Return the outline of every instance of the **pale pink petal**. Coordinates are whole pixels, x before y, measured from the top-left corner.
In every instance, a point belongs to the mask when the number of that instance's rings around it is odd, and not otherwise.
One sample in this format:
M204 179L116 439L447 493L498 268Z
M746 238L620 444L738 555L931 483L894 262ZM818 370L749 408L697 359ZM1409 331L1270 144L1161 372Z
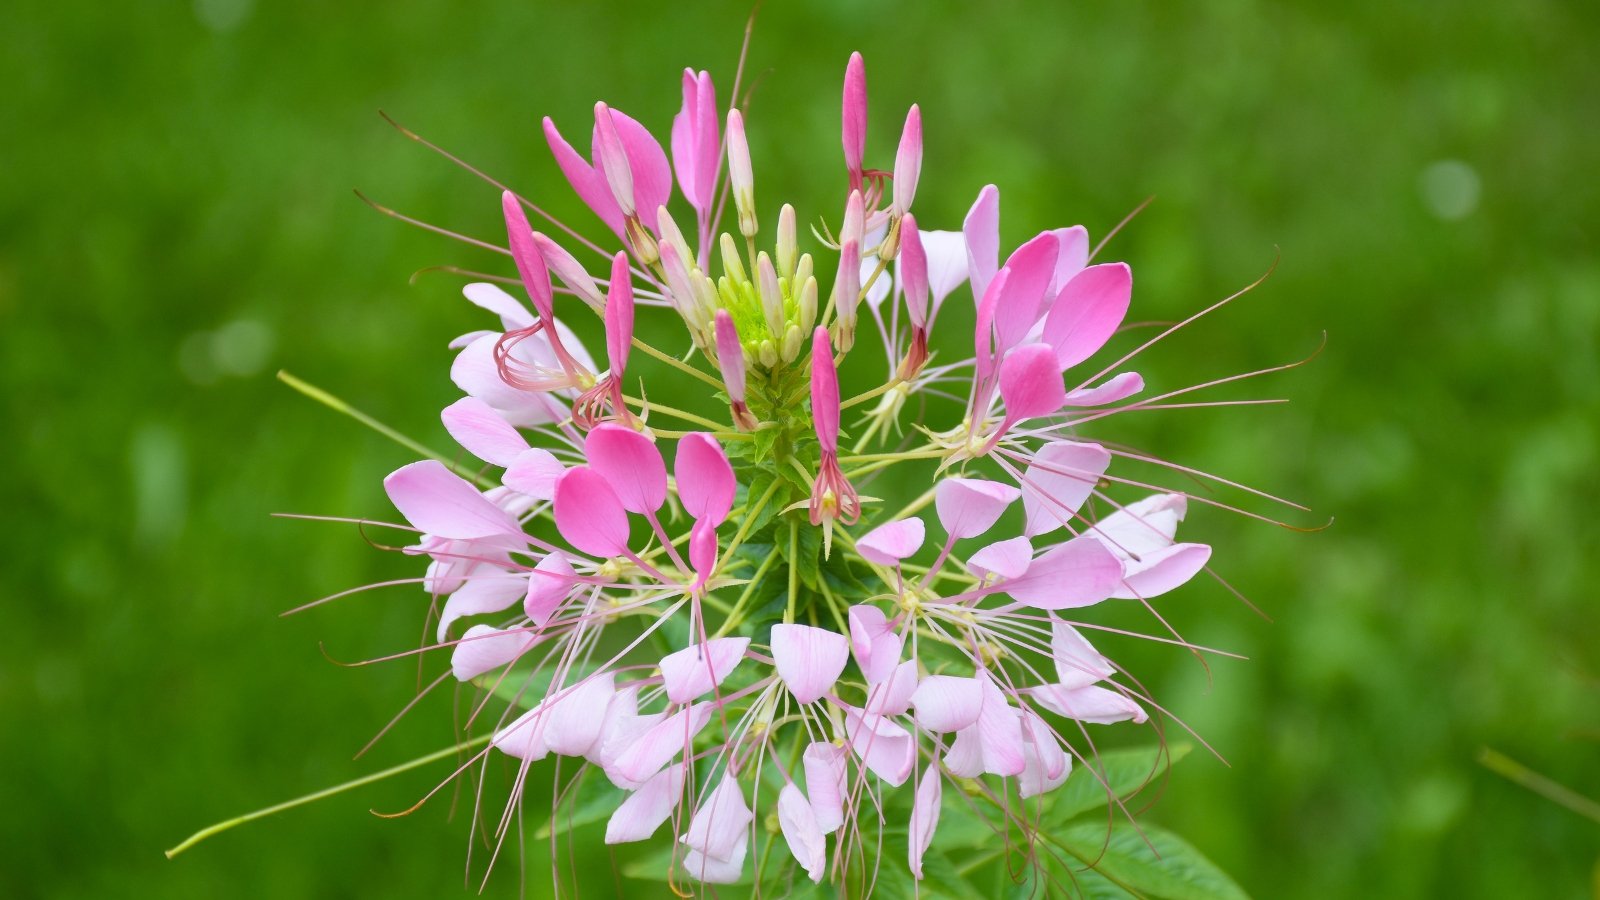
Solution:
M1184 494L1155 494L1126 506L1107 516L1095 525L1089 533L1107 545L1120 559L1140 557L1168 548L1173 543L1178 525L1185 517L1187 510L1187 499Z
M524 713L510 724L496 732L491 739L491 746L514 758L530 762L542 759L548 755L549 750L544 740L544 732L548 717L548 713L538 707Z
M909 867L913 877L920 881L923 877L922 860L932 841L939 817L942 799L942 777L937 763L930 763L924 771L915 792L908 834Z
M557 482L554 494L554 511L557 528L563 538L582 552L604 557L620 556L627 551L628 529L627 513L606 478L587 466L578 466L567 470Z
M534 624L542 626L546 624L571 591L577 579L577 575L566 555L556 550L548 554L537 563L525 581L524 612Z
M933 307L936 311L947 296L968 280L968 260L965 239L959 231L919 231L919 240L926 257L927 284L931 294Z
M672 171L664 149L643 125L620 111L612 109L610 113L612 123L625 152L631 175L634 206L644 225L652 231L656 229L655 210L669 203L672 187Z
M911 698L916 714L917 723L923 729L938 733L954 732L969 727L978 721L984 702L983 683L978 678L941 675L929 675L921 680Z
M491 283L475 282L463 286L463 294L470 302L500 317L503 331L513 331L531 326L536 320L525 306L499 286Z
M1212 554L1209 545L1195 543L1180 543L1170 547L1148 553L1136 561L1125 560L1123 581L1111 596L1123 599L1147 599L1166 593L1186 583L1204 568Z
M594 674L575 684L563 686L554 692L555 701L546 700L541 706L549 704L544 734L545 743L552 752L567 756L587 756L600 735L605 716L596 712L605 709L614 691L614 673L607 671Z
M1054 276L1047 294L1051 297L1056 297L1058 302L1061 288L1087 265L1090 249L1088 231L1081 225L1054 230L1059 248Z
M566 418L567 411L558 399L548 393L525 391L507 384L502 377L494 355L496 346L502 337L501 333L487 333L476 338L464 347L452 362L450 378L465 394L481 400L501 414L509 424L517 426L533 426ZM516 346L514 355L522 356L528 345L539 344L546 347L542 334L527 337Z
M826 328L818 326L813 335L811 385L812 410L816 434L824 452L833 453L837 451L840 411L839 386L830 339Z
M1022 721L1025 765L1018 778L1019 797L1025 799L1045 793L1060 786L1070 774L1070 759L1055 735L1037 715L1025 710Z
M1041 685L1027 691L1038 704L1048 710L1064 717L1087 723L1108 724L1124 721L1143 722L1149 717L1139 705L1119 692L1095 686L1089 686L1069 689L1058 685Z
M982 578L993 575L1003 579L1014 579L1024 574L1032 561L1033 548L1027 537L1017 537L985 546L968 559L967 565L975 576Z
M425 460L402 467L385 478L384 487L392 503L411 524L422 532L440 537L466 540L522 534L521 526L503 510L484 498L477 489L436 460Z
M985 771L993 775L1012 776L1020 774L1025 766L1021 721L1018 711L1010 706L1004 694L991 678L985 675L979 678L983 692L983 703L975 726L983 755Z
M820 883L826 868L826 838L820 827L817 815L799 788L790 782L780 790L777 809L781 833L790 851L813 882Z
M590 306L598 310L604 306L604 298L597 286L581 263L570 253L546 235L535 230L533 240L545 262L548 270L556 275L568 289ZM560 338L565 345L571 346L565 333L560 333Z
M1052 623L1051 651L1061 686L1069 689L1089 685L1109 677L1115 673L1115 667L1089 643L1075 627L1056 618Z
M465 632L453 649L451 662L453 676L459 681L465 682L512 662L534 645L537 640L533 635L522 629L503 630L484 625L474 625Z
M974 725L957 733L942 761L953 776L965 778L976 778L984 774L984 759L977 726Z
M1070 392L1063 401L1064 405L1076 407L1096 407L1118 402L1142 391L1144 387L1142 376L1135 372L1122 372L1100 385Z
M690 849L684 854L683 871L692 878L705 884L733 884L742 879L744 862L747 854L749 837L747 832L741 834L728 859L721 859L705 854L698 850Z
M501 478L505 486L529 497L545 501L553 499L556 485L566 470L565 466L548 451L541 448L530 448L517 455Z
M994 322L999 350L1003 352L1019 344L1039 319L1046 291L1054 274L1059 246L1053 233L1044 232L1018 248L1008 259L1005 266L1011 272L1004 289L998 297Z
M639 719L637 699L640 688L636 683L617 689L606 702L601 719L599 735L585 755L589 762L603 768L609 766L614 759L616 748L616 736L623 730L630 730L629 743L646 729L649 725L635 726ZM609 757L606 752L608 744L612 746L613 754Z
M522 452L529 448L528 441L495 410L482 400L469 396L456 401L442 411L441 418L446 429L461 446L479 458L494 465L506 467Z
M436 637L441 642L445 640L448 628L456 620L463 617L503 611L511 606L523 595L526 585L525 576L491 568L482 568L469 577L461 587L450 595L441 613Z
M732 507L737 489L734 473L726 455L716 440L707 433L691 432L678 440L674 471L678 493L686 512L695 519L707 519L715 526L725 520Z
M590 466L606 479L624 509L637 513L653 512L661 507L667 495L667 480L664 460L655 444L643 434L627 426L609 422L600 424L591 429L585 440L585 450Z
M999 267L999 191L994 185L987 185L981 191L965 218L963 225L963 234L967 257L967 267L975 299L984 296Z
M894 633L883 610L871 605L851 606L848 612L852 650L857 662L869 684L876 684L889 675L899 663L902 647L902 639Z
M623 216L602 175L597 171L565 141L550 118L544 117L543 127L547 142L559 166L576 193L605 224L620 235L624 229Z
M606 772L616 781L620 781L622 785L641 784L657 772L690 743L709 721L713 711L713 704L706 702L683 708L648 728L616 756L616 763Z
M670 701L676 704L687 703L703 695L722 683L742 660L750 642L746 637L725 637L710 640L703 644L696 644L668 655L661 660L660 665L666 692Z
M936 487L936 510L942 526L951 537L958 539L975 537L988 531L1020 493L1018 489L1012 486L982 479L946 477Z
M857 549L861 556L870 562L888 566L894 566L901 560L915 553L925 540L925 526L920 518L913 517L890 522L873 529L857 541Z
M1007 421L1014 422L1052 414L1060 410L1068 397L1051 347L1043 344L1030 344L1010 350L1000 367L1000 392L1005 404Z
M819 741L807 745L802 757L807 793L820 830L825 834L831 834L844 823L844 797L846 774L846 754L844 748L831 742Z
M728 774L704 797L699 808L695 810L683 840L686 845L712 858L726 860L732 858L742 837L747 837L747 830L755 817L748 806L736 777Z
M1063 371L1087 359L1104 346L1125 318L1130 303L1132 282L1131 269L1124 263L1111 263L1088 267L1079 272L1065 284L1050 311L1045 323L1043 339L1055 349L1059 366Z
M593 135L592 155L596 168L603 176L624 217L632 217L638 212L634 204L632 170L616 129L615 122L607 105L601 102L595 104L595 123Z
M1111 453L1099 444L1070 441L1055 441L1046 444L1036 453L1024 473L1021 486L1025 515L1025 532L1029 537L1048 533L1070 522L1092 492L1109 465Z
M826 629L800 624L776 624L771 628L771 646L777 672L798 703L806 704L822 698L830 691L844 669L850 654L850 641L843 635Z
M894 786L902 785L909 777L916 761L916 743L911 734L890 719L862 711L852 707L845 707L845 730L853 752L862 760L862 764L885 781Z
M916 660L906 660L898 665L885 678L869 687L865 710L870 713L886 716L896 716L904 714L910 707L912 697L919 683L918 667Z
M1001 589L1022 603L1044 609L1072 608L1092 605L1108 599L1122 577L1121 561L1097 541L1087 536L1080 536L1052 549L1036 559L1022 576L1001 583Z
M605 838L605 844L617 844L644 840L652 836L671 816L681 799L685 773L684 765L678 763L658 773L627 797L608 820Z

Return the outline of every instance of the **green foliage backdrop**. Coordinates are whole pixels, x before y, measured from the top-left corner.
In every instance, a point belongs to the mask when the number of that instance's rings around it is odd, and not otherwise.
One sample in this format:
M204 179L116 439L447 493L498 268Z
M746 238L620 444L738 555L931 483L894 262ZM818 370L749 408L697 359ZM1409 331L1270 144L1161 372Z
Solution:
M760 200L833 214L838 190L837 87L848 51L866 52L875 116L869 150L887 162L904 105L923 104L928 150L917 207L926 227L952 227L986 180L1002 187L1007 240L1081 220L1098 237L1148 194L1157 198L1110 249L1134 265L1136 317L1173 320L1228 294L1282 259L1265 288L1150 355L1143 371L1163 388L1297 358L1329 339L1316 363L1230 396L1289 396L1287 408L1161 414L1119 432L1182 460L1310 501L1331 530L1302 536L1210 510L1191 517L1193 534L1217 544L1221 569L1275 620L1266 623L1213 584L1175 594L1165 608L1191 639L1249 655L1204 671L1181 652L1140 649L1128 662L1232 763L1193 753L1148 821L1174 828L1260 897L1587 896L1600 847L1600 827L1498 778L1474 762L1486 744L1590 794L1600 793L1595 506L1600 500L1600 178L1597 7L1554 2L1432 4L772 2L765 7L751 54L760 85L750 117ZM436 411L452 398L445 340L480 323L447 275L407 276L427 264L499 262L373 214L348 192L352 186L427 220L490 236L498 229L495 193L399 137L375 115L380 107L576 221L587 221L549 160L536 124L546 112L576 131L598 97L663 130L677 106L677 72L709 67L727 91L746 8L731 4L319 3L212 0L79 6L17 0L0 11L0 366L5 430L5 626L0 631L0 896L450 896L462 886L467 825L441 802L398 822L366 814L406 807L445 772L436 767L227 835L171 863L159 852L199 825L445 746L451 700L426 703L366 760L349 758L411 695L414 668L329 665L409 647L421 638L422 592L399 588L282 620L279 611L349 585L414 574L415 563L373 550L348 528L270 519L272 511L384 515L380 477L409 454L281 387L271 373L286 367L430 442L443 438ZM611 892L613 860L598 846L577 851L587 897ZM527 895L548 891L548 861L531 848ZM515 860L488 885L487 896L517 896Z

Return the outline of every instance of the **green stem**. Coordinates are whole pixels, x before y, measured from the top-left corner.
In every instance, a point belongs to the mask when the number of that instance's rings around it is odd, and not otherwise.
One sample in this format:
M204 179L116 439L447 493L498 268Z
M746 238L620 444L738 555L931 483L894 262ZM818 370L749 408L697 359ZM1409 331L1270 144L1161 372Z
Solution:
M840 464L882 461L895 461L943 457L946 451L940 448L927 446L921 449L867 454L852 454L839 457Z
M704 382L718 390L722 390L724 386L721 381L678 359L655 348L636 337L632 340L632 345L645 353Z
M624 395L625 402L640 409L663 413L690 422L702 425L715 431L725 430L727 423L721 423L681 410L655 402Z
M900 378L894 378L878 387L854 396L840 404L840 409L843 410L881 395L892 389L900 383Z
M741 545L743 541L748 535L750 524L756 520L780 485L781 481L775 480L744 516L740 526L733 539L723 552L722 557L726 561L732 559L734 553ZM720 573L720 564L717 571Z
M1573 812L1600 823L1600 804L1540 774L1496 751L1488 748L1481 748L1478 757L1479 762L1492 771L1525 788L1541 795Z
M731 609L727 611L727 615L723 624L713 637L723 637L741 622L745 606L753 595L768 570L778 558L778 554L772 553L765 557L755 573L745 587L740 596ZM710 600L710 594L705 599Z
M797 520L791 519L790 524L788 587L787 607L783 621L787 624L794 624L798 590L798 573L799 569L797 562L799 526Z
M401 764L394 767L221 822L207 827L195 833L176 846L164 852L169 860L208 838L243 824L382 780L431 763L457 755L462 751L472 749L487 743L493 734L486 734L479 737Z

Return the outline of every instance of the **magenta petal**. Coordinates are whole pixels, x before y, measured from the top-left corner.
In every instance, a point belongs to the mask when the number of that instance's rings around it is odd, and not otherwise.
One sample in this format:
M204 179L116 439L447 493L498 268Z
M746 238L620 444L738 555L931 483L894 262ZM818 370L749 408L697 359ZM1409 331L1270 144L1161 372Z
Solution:
M815 812L799 788L790 782L780 790L777 806L778 817L781 833L789 849L813 882L820 883L826 869L826 839Z
M655 774L691 742L710 720L713 705L708 702L684 708L653 725L617 755L615 765L607 771L614 781L619 780L623 783L641 784Z
M913 517L887 523L873 529L857 541L856 548L862 557L869 561L880 565L893 566L903 559L915 553L923 544L925 537L925 527L922 519Z
M845 707L845 730L853 752L861 759L864 766L893 786L900 786L909 778L916 761L916 741L907 731L888 718L864 712L853 707Z
M1073 520L1074 516L1091 494L1110 463L1111 453L1099 444L1069 441L1053 441L1040 448L1024 472L1021 489L1025 513L1025 534L1031 537L1050 532Z
M1055 661L1057 674L1062 686L1069 689L1089 685L1114 675L1115 670L1109 660L1098 652L1072 625L1058 619L1052 622L1051 652Z
M909 827L908 841L909 867L913 877L920 881L924 875L922 865L923 858L931 844L938 821L942 798L942 775L937 763L930 763L924 771L915 792Z
M840 409L839 385L833 357L833 351L827 329L819 326L814 330L812 353L811 394L815 431L825 453L836 453L839 429Z
M1118 402L1142 391L1145 385L1142 378L1137 372L1122 372L1098 386L1073 391L1065 397L1064 405L1079 407L1095 407Z
M936 510L942 526L952 538L963 539L978 536L989 530L1020 493L1017 488L996 482L979 479L948 477L940 482L936 489Z
M1044 232L1018 248L1007 260L1005 266L1012 273L998 299L994 319L999 351L1003 352L1019 344L1029 332L1039 318L1046 291L1054 274L1058 251L1058 243L1053 233Z
M718 558L719 544L715 526L710 519L702 519L695 522L691 529L689 548L689 561L697 577L695 588L703 586L709 581L716 568Z
M556 484L567 469L549 451L542 448L529 448L518 454L502 476L502 484L519 493L538 500L548 501L554 498Z
M653 776L625 799L608 820L605 838L606 845L640 841L649 838L668 820L680 801L686 772L681 763L667 768Z
M859 187L858 181L863 168L868 104L864 65L860 53L852 53L845 74L842 104L841 139L847 168L852 175L852 187Z
M550 118L544 117L543 127L547 142L559 166L576 193L605 224L620 235L624 229L623 216L602 175L585 159L565 141Z
M439 537L466 540L521 534L522 530L513 518L485 498L476 488L435 460L425 460L402 467L385 478L384 487L391 501L407 520L420 531Z
M901 221L901 250L896 262L896 277L902 288L909 318L913 326L925 329L930 312L928 260L914 216L908 213Z
M1087 723L1108 724L1124 721L1144 722L1148 716L1139 705L1119 692L1094 686L1089 686L1069 689L1059 685L1044 685L1029 689L1029 693L1040 706L1063 717Z
M695 519L708 519L714 527L726 519L732 507L737 489L737 483L728 458L716 440L706 433L692 432L678 440L674 470L678 494L686 512Z
M1054 230L1059 248L1054 275L1047 296L1055 298L1059 303L1059 295L1063 286L1087 266L1090 249L1088 232L1082 225Z
M666 692L670 701L676 704L686 703L703 695L722 683L742 660L750 642L746 637L725 637L710 640L703 644L696 644L668 655L661 660L660 665Z
M453 675L459 681L465 682L505 665L519 657L536 643L536 638L524 630L519 629L503 631L486 625L475 625L468 629L454 647L451 662Z
M777 672L798 703L806 704L822 698L830 691L844 669L850 654L850 642L845 636L822 628L798 624L779 624L772 626L771 647Z
M557 482L554 495L554 511L557 530L570 544L582 552L603 557L619 556L627 552L628 528L627 514L608 481L599 473L587 466L577 466L566 471Z
M502 205L508 236L509 249L524 286L541 319L548 321L553 320L553 288L545 262L533 239L533 233L520 202L512 192L506 190L502 195Z
M1208 545L1196 543L1181 543L1145 555L1137 561L1124 561L1124 578L1112 597L1124 599L1145 599L1161 595L1186 583L1204 568L1211 555L1211 549Z
M602 423L590 430L585 442L585 451L591 467L606 479L624 509L636 513L653 512L661 507L667 495L667 481L665 465L659 450L649 438L632 428L614 423Z
M977 722L984 702L983 684L977 678L942 675L930 675L921 680L911 698L918 725L928 731L943 733L959 731Z
M1054 351L1046 344L1030 344L1014 349L1007 354L1000 368L1000 392L1005 404L1007 421L1015 422L1052 414L1060 410L1067 398L1060 371L1056 365Z
M1109 263L1085 268L1065 284L1046 318L1042 339L1055 349L1059 366L1063 371L1087 359L1104 346L1125 318L1130 303L1132 283L1131 269L1124 263Z
M1022 603L1044 609L1072 608L1092 605L1109 598L1121 578L1122 566L1118 558L1092 537L1080 536L1052 549L1033 561L1024 575L1001 583L1001 589Z
M994 185L987 185L981 191L964 220L963 229L968 262L968 271L975 299L984 296L999 267L999 191Z
M630 352L634 329L634 301L627 253L619 252L614 256L604 313L609 369L610 377L620 385Z
M912 697L919 683L918 667L916 660L906 660L898 665L883 679L869 686L867 699L864 707L866 712L884 716L902 716L910 707Z
M537 563L525 581L524 612L535 625L544 626L570 593L577 580L577 575L566 555L558 551L548 554Z
M703 215L709 212L713 198L712 193L720 160L719 129L720 114L716 104L713 84L709 73L702 72L697 75L687 68L683 75L683 102L679 114L674 118L671 135L672 163L681 190L692 206Z
M446 429L461 446L479 458L494 465L506 467L522 452L529 448L528 441L495 410L483 401L469 396L456 401L442 411L441 418Z
M846 755L843 747L827 741L818 741L807 745L802 758L806 784L806 790L820 829L825 835L836 831L844 821L844 794L846 787Z
M1027 537L1017 537L985 546L968 559L967 566L975 576L982 578L993 575L1003 579L1014 579L1024 574L1031 563L1033 549Z
M451 594L442 611L437 629L437 640L444 641L450 625L459 618L502 611L510 607L524 594L526 576L497 569L484 567L473 573L460 588Z

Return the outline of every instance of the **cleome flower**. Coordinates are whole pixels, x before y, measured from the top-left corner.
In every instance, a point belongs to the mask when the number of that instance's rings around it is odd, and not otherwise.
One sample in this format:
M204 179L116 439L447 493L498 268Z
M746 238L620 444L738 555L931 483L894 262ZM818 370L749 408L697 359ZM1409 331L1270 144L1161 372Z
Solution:
M451 378L465 395L441 412L450 436L487 467L467 475L436 458L405 465L384 480L389 498L419 537L405 552L429 558L423 587L437 602L427 657L449 655L448 679L477 690L470 722L487 737L458 773L506 757L517 774L501 811L486 820L497 854L521 811L529 777L549 776L557 804L600 805L606 844L657 841L661 866L678 886L805 878L869 894L887 866L919 879L951 811L985 821L1002 842L1031 833L1033 813L1080 766L1096 772L1094 726L1159 722L1166 711L1097 644L1143 636L1199 651L1167 627L1151 602L1208 570L1212 548L1177 536L1190 502L1222 503L1114 473L1113 462L1209 476L1085 434L1089 426L1124 412L1159 409L1202 384L1139 401L1145 382L1126 365L1153 340L1101 368L1088 365L1126 326L1134 279L1127 263L1098 261L1083 226L1047 230L1003 253L998 188L983 187L958 230L931 230L913 211L922 179L923 114L911 105L889 170L868 169L866 68L853 54L843 78L841 196L802 230L796 205L761 206L743 110L720 111L710 74L686 70L667 148L638 121L599 102L586 156L547 118L543 132L566 180L616 242L597 245L509 190L500 197L516 284L528 302L487 280L465 286L466 299L498 318L498 327L457 337ZM1167 634L1146 636L1096 623L1099 606L1140 605ZM972 335L940 327L945 304L971 295ZM604 354L592 356L568 322L594 315L604 329ZM535 230L528 213L547 219L551 236Z

